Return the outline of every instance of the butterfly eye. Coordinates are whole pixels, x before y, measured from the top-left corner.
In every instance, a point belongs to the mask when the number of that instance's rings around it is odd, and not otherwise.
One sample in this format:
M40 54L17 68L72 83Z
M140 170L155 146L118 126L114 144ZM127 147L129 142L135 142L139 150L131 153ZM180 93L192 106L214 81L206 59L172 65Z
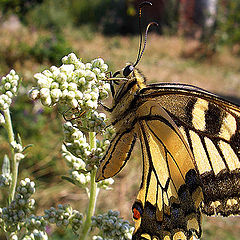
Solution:
M126 66L123 70L123 76L125 77L129 76L129 75L134 69L135 68L131 65Z
M139 203L137 202L136 201L133 205L132 209L133 215L133 217L135 220L139 220L141 218L143 211L143 210Z

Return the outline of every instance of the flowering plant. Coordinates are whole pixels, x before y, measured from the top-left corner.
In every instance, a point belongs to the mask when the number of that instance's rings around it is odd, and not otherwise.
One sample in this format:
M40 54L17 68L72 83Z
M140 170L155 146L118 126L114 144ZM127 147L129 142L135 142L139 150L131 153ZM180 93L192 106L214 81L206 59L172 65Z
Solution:
M119 212L110 210L109 212L102 215L94 216L95 207L98 193L102 189L109 189L113 183L113 179L107 179L98 183L95 182L96 169L98 164L110 142L110 140L114 132L110 127L106 128L107 124L107 116L97 110L99 102L107 98L109 94L110 85L104 79L108 67L100 57L90 62L85 64L72 53L62 59L63 64L59 67L53 66L49 69L34 75L37 85L30 90L29 95L32 100L39 99L44 106L52 107L56 106L63 111L65 121L63 125L64 142L62 146L62 155L69 167L69 174L62 178L81 188L85 189L89 199L87 213L83 214L77 210L72 209L70 205L59 205L45 210L43 216L38 216L34 214L34 209L35 201L32 197L35 191L35 183L28 178L21 180L17 186L19 162L25 157L25 151L29 146L23 147L20 137L15 138L13 131L9 108L11 104L13 96L17 94L19 83L19 77L13 69L6 77L2 77L0 84L0 123L7 131L12 154L10 159L7 155L3 158L2 173L0 176L0 186L9 188L8 206L0 208L0 227L5 232L8 239L20 239L24 240L35 239L49 239L46 230L46 226L50 224L56 224L57 227L65 227L70 226L79 240L90 239L90 230L94 228L99 228L99 235L92 238L96 240L105 239L105 240L116 239L126 240L131 239L133 229L128 222L119 217ZM97 137L97 134L102 137L100 141Z

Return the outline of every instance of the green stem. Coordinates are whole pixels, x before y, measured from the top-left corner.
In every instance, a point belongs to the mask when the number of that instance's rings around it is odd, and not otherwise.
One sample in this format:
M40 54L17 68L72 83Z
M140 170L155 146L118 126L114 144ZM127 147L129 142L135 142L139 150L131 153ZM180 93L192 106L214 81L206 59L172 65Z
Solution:
M90 175L91 173L90 191L89 202L86 219L83 226L82 233L79 239L84 240L87 238L91 225L91 218L94 214L97 197L99 190L97 187L97 183L95 181L96 173L97 169L95 168L91 171ZM94 132L90 132L89 135L90 147L91 149L96 148L96 133Z
M9 195L9 200L8 198L9 204L14 198L15 192L17 180L18 172L18 166L19 164L17 160L16 159L14 150L11 146L11 162L12 182L10 186ZM5 124L4 126L7 132L10 145L13 141L14 143L14 133L13 131L11 118L9 108L5 110L4 109Z

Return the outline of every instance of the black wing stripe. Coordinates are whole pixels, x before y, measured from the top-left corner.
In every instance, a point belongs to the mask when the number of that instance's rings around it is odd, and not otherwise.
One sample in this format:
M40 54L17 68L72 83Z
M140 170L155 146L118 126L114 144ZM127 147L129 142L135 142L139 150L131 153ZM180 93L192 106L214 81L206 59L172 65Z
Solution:
M167 153L167 149L165 147L165 157L167 164L168 171L170 174L169 162ZM176 192L178 192L177 188L173 180L172 183L174 187Z
M226 114L226 112L224 115L224 113L221 108L220 108L214 104L210 103L209 102L208 109L205 114L205 118L206 126L205 128L208 130L211 135L218 135L220 131L222 124L222 122Z
M144 130L144 127L141 121L139 123L141 128L141 132L143 139L140 138L141 146L145 146L147 155L148 156L149 166L148 176L147 177L146 188L145 203L147 200L147 195L150 183L150 182L152 171L154 172L155 176L157 176L153 166L151 153L149 144L148 143L147 137ZM158 183L161 187L161 185L158 179L157 180ZM144 142L144 143L142 142L143 140Z
M193 147L192 140L191 139L189 130L184 129L184 130L186 134L187 140L191 151L193 154ZM197 170L198 175L200 175L199 168L198 170L197 164L195 158L193 160L195 166L196 172Z
M142 155L143 166L142 167L144 168L145 164L145 161L147 161L147 159L145 159L144 148L143 141L142 143L142 138L140 138L140 142ZM140 190L143 186L143 182L145 178L145 175L146 171L144 171L144 169L143 168L142 174L142 182L141 180Z
M180 126L184 127L184 129L188 129L188 131L190 130L194 132L198 135L201 136L205 136L212 140L214 139L220 141L220 140L224 142L229 144L229 141L223 138L218 136L214 136L206 132L199 130L196 129L190 125L188 125L184 122L182 121L177 117L171 113L167 110L166 110L169 115L180 128ZM186 134L188 132L185 130ZM189 142L189 139L188 140Z
M134 136L134 138L131 144L130 149L128 152L127 156L124 162L124 163L116 174L122 170L122 169L126 164L130 157L136 141L136 136Z

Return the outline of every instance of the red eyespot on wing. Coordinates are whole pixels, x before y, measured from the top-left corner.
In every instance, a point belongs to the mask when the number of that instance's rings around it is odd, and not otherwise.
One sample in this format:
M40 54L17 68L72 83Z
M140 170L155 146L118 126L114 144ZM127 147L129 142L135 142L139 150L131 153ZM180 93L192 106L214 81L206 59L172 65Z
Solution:
M139 220L141 216L140 212L135 208L132 209L133 213L133 217L135 220Z

